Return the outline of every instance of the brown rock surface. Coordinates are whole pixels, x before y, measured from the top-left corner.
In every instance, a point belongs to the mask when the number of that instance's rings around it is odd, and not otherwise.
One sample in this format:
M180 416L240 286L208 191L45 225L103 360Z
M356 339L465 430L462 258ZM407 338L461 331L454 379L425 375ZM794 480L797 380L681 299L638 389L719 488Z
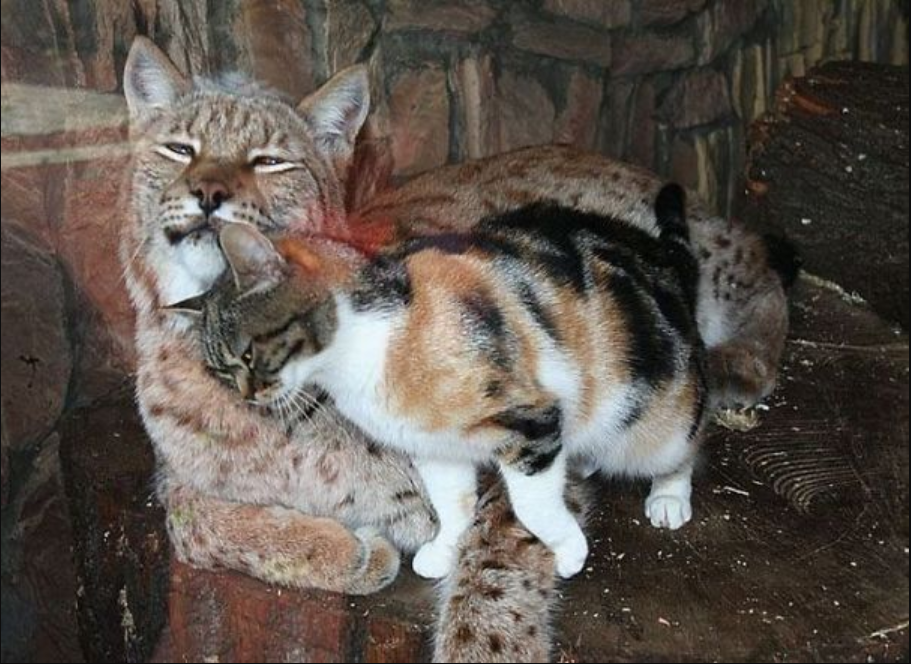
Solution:
M497 98L500 144L499 151L507 151L527 146L547 144L553 141L554 124L556 112L553 104L547 92L539 82L530 76L509 71L504 71L497 82Z
M329 73L334 73L357 62L361 53L368 44L377 26L373 16L365 5L358 0L338 0L327 5L328 20L327 35L328 47L327 66Z
M472 33L481 31L491 24L497 13L485 0L389 0L387 8L388 14L384 27L388 30L411 29L426 29L438 31L449 31L459 33Z
M735 41L752 28L769 6L769 0L730 0L712 3L698 19L697 28L701 38L701 48L698 61L702 64L711 62L722 53ZM806 4L806 0L800 0L798 4Z
M661 111L662 117L676 127L683 129L714 123L731 117L733 110L727 79L723 74L713 70L704 69L688 73L674 84L665 97Z
M72 353L67 332L67 316L63 277L54 257L31 237L4 220L2 228L2 266L3 270L0 339L2 346L2 382L0 386L7 435L12 449L20 449L45 437L54 427L63 410L72 369Z
M397 173L403 175L413 175L447 163L449 153L449 103L446 74L440 66L430 65L423 69L406 71L392 82L388 102L392 154Z
M670 25L678 22L689 14L699 10L706 4L707 0L640 0L639 7L640 19L644 25Z
M532 18L518 14L512 20L513 37L512 42L517 49L564 60L587 62L603 67L610 67L612 53L611 46L611 37L603 32L583 25L555 23L546 19Z
M630 76L679 69L694 62L696 54L692 40L688 34L668 35L647 32L637 35L628 35L614 39L611 73L616 76Z
M556 119L554 142L572 145L580 149L594 151L596 139L603 95L603 82L577 69L570 77L566 94L566 102Z
M6 430L5 417L0 409L0 509L6 509L10 495L10 485L12 481L9 464L9 441Z

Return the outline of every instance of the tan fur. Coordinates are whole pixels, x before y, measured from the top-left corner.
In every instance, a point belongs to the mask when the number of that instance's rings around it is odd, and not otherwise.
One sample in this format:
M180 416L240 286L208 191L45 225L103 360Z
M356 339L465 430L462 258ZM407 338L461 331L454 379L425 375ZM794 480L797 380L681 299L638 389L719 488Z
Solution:
M325 152L311 139L312 120L279 98L250 89L226 92L205 82L190 93L191 86L152 44L139 39L131 52L125 76L134 153L128 218L123 230L121 253L132 300L137 311L137 399L159 461L159 494L169 513L169 530L179 557L205 567L230 567L276 583L357 593L372 592L392 581L398 568L398 552L377 532L382 531L404 549L414 549L434 533L434 518L424 501L421 485L406 459L374 446L329 408L316 411L311 418L288 429L282 420L252 409L204 370L196 336L177 317L164 313L181 260L162 229L168 226L182 232L206 221L190 211L198 183L216 181L229 189L233 221L334 234L342 221L343 187L338 175L346 170L343 146ZM281 173L257 173L250 165L250 150L267 146L298 155L306 166ZM159 153L169 141L196 145L200 157L189 168ZM214 234L198 238L191 260L211 262L215 277L220 269ZM312 99L303 108L314 110Z
M473 404L475 391L471 387L477 378L464 376L458 361L461 334L452 297L462 290L467 293L479 288L481 278L476 267L452 257L435 254L418 256L409 266L416 286L406 328L401 331L399 341L391 351L388 370L391 398L398 411L427 424L430 430L449 428L464 417L465 410ZM453 372L439 372L431 377L432 382L428 383L426 372L422 370L428 360L439 356L451 358ZM451 292L443 292L436 286L444 279L453 286Z
M464 333L459 326L458 298L481 292L498 301L503 297L501 289L497 288L496 277L483 262L473 257L452 257L434 251L416 256L409 261L409 270L415 289L407 321L391 351L388 366L388 381L390 397L398 412L425 423L430 431L453 427L468 421L470 429L483 428L485 421L513 404L501 399L490 399L484 404L478 404L476 396L489 382L501 380L502 376L493 367L473 365L467 362ZM522 342L530 332L519 329L519 337L529 369L527 374L510 378L521 382L510 391L513 397L524 396L533 400L533 372L536 361L535 350L531 344ZM431 365L438 366L442 359L447 368L430 376L424 368Z

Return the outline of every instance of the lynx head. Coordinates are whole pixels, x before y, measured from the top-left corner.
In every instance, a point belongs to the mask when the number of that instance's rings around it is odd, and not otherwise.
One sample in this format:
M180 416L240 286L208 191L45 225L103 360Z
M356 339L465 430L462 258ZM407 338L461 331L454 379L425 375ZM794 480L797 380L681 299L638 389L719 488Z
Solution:
M207 291L227 267L218 245L218 231L228 222L247 223L266 232L325 231L344 221L344 180L353 155L354 143L369 110L369 88L366 68L358 66L340 72L324 86L297 105L236 75L217 79L188 79L151 41L140 37L134 42L126 64L124 82L134 152L132 190L133 219L125 237L123 255L135 302L140 307L161 307ZM140 272L145 276L146 288L137 287Z

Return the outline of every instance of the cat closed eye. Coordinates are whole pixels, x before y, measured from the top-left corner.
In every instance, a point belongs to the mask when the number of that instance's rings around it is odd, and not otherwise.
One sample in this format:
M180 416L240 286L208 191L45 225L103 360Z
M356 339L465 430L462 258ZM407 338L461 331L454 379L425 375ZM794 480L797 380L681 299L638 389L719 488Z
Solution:
M171 160L183 163L189 163L196 155L196 151L195 147L187 143L175 142L168 142L156 147L155 151L162 156Z
M278 156L272 155L258 155L250 159L250 166L260 173L274 173L289 170L295 168L295 163Z

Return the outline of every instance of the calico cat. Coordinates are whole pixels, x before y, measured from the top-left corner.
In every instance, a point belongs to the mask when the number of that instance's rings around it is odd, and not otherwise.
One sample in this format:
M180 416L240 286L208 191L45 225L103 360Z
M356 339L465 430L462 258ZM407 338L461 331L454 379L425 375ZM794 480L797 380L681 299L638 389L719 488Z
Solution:
M493 463L501 470L518 520L555 552L557 573L566 578L580 572L588 553L586 539L564 502L568 463L579 461L610 473L653 478L645 512L655 527L679 528L690 519L690 476L705 413L702 346L694 318L698 267L689 247L682 189L671 184L660 191L655 206L655 229L553 205L537 204L487 219L470 231L414 239L370 258L320 241L287 240L274 245L252 226L231 224L220 233L221 245L234 274L208 296L179 306L203 312L203 354L213 373L258 407L281 404L312 384L328 392L341 412L375 440L412 455L441 522L437 537L417 551L413 569L424 577L439 578L451 572L459 539L473 519L476 490L474 466Z

